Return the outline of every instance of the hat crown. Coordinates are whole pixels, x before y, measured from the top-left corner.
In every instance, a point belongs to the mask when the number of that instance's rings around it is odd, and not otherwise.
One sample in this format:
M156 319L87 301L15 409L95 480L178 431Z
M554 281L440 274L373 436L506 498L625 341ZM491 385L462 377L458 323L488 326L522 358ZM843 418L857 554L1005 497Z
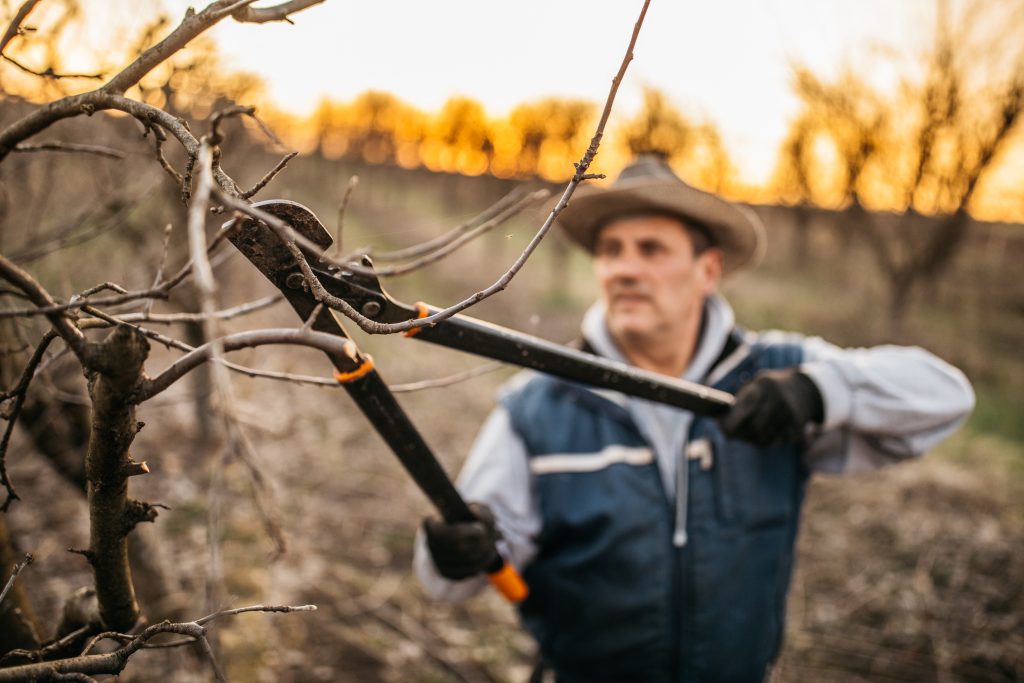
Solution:
M668 181L680 184L685 184L670 167L665 156L657 153L642 153L632 163L623 168L612 187L616 187L624 184L632 184L638 181Z
M559 214L558 221L577 244L592 252L598 231L613 217L641 213L661 213L683 217L688 221L704 227L724 254L724 269L726 273L758 262L764 247L764 228L756 214L740 205L735 205L716 195L691 186L678 177L669 166L665 154L643 153L621 171L615 181L606 187L584 187Z

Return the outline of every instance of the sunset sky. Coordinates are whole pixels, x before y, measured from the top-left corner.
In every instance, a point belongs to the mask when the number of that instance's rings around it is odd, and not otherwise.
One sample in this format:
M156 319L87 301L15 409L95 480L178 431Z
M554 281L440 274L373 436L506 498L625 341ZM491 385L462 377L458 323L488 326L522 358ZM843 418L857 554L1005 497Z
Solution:
M598 105L604 101L642 3L638 0L518 0L514 3L474 2L467 0L330 0L292 16L294 23L242 24L226 19L207 35L216 42L227 71L252 73L265 81L270 103L257 97L250 103L289 113L285 120L306 121L325 98L339 106L370 90L387 92L433 117L452 96L466 96L482 104L490 121L506 117L515 106L547 97L580 98ZM640 108L645 88L657 88L694 123L712 123L718 130L732 164L730 187L735 196L754 201L776 201L770 182L783 138L800 109L791 81L794 65L804 65L828 82L847 69L877 87L894 93L902 78L920 76L923 55L932 44L939 6L949 6L952 26L961 31L971 2L982 8L989 32L1024 23L1024 7L1019 0L722 0L700 3L683 0L653 0L608 129L610 139ZM171 20L157 35L168 32L184 16L189 0L78 0L84 11L61 47L61 71L83 73L118 70L136 51L142 29L163 13ZM998 171L980 194L974 210L989 217L1024 216L1020 178L1024 173L1024 130L997 162ZM1004 69L1013 60L1012 34L998 43L982 38L964 42L965 63ZM32 15L44 34L60 14L64 4L41 2ZM30 63L44 61L45 39L25 38L16 47ZM615 139L597 162L624 163ZM20 2L2 0L10 16ZM972 104L991 104L972 93ZM443 168L468 173L464 167Z
M298 114L310 111L322 96L345 101L368 89L386 90L423 109L436 110L453 94L468 95L482 102L490 114L503 115L517 103L550 95L603 101L641 5L637 0L518 0L514 3L437 0L422 2L332 0L294 16L295 24L241 25L227 20L213 33L234 67L263 75L277 104ZM789 86L790 64L795 60L810 64L821 73L835 73L846 59L866 70L879 49L890 44L912 51L923 46L934 23L934 0L723 0L697 3L680 0L653 0L616 110L623 115L637 111L645 84L664 90L688 115L716 122L744 181L760 183L770 174L780 141L797 104ZM176 19L189 4L184 0L161 0ZM884 81L888 74L875 70L875 78Z

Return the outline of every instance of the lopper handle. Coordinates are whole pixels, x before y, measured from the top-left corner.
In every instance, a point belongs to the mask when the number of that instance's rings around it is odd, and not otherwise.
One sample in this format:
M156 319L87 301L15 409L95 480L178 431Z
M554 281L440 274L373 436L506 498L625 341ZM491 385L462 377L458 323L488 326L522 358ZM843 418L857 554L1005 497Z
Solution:
M513 565L499 556L500 568L489 572L488 577L491 584L505 599L512 603L519 603L526 599L529 594L529 590L524 580Z

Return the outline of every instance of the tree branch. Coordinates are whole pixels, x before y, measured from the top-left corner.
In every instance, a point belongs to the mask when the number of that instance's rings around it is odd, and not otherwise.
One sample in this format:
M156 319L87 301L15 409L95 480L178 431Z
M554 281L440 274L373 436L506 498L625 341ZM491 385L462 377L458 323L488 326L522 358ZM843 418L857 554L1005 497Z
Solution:
M275 21L285 21L291 22L289 15L324 2L324 0L290 0L279 5L263 8L253 8L248 6L233 13L232 17L237 21L245 23L263 23Z
M339 259L344 262L357 261L362 255L369 255L377 262L396 262L419 257L432 252L445 246L466 232L485 222L490 220L523 197L525 190L522 186L515 188L509 193L477 215L437 237L403 249L378 253L372 250L362 250Z
M131 313L119 315L115 319L119 322L146 322L162 324L169 324L199 322L209 317L213 317L219 320L228 320L270 307L283 300L283 296L279 294L274 294L252 301L229 308L216 311L211 314L195 313L152 314L140 313Z
M89 441L86 459L87 490L90 524L90 546L87 556L95 574L95 583L101 619L108 628L126 630L134 626L139 614L127 554L127 536L133 526L132 503L127 496L127 484L133 462L128 449L141 427L135 420L134 390L143 377L143 364L149 353L149 344L137 330L121 324L95 349L94 371L89 378L89 392L92 403Z
M206 625L219 617L251 612L263 612L284 613L314 611L318 608L314 605L288 606L269 606L257 605L212 614L192 622L173 623L166 621L151 626L134 636L117 633L100 634L105 637L120 640L126 644L111 653L94 655L87 654L77 657L4 668L0 668L0 683L8 683L51 680L55 674L65 675L70 674L98 675L103 674L117 675L124 669L132 655L144 648L151 639L162 634L172 633L189 637L176 643L182 645L205 641L207 636ZM221 681L224 674L220 673Z
M392 393L409 393L422 390L446 387L493 372L503 367L503 363L497 362L483 364L465 371L444 377L403 384L396 384L389 387Z
M26 0L19 9L15 16L7 28L2 38L0 38L0 54L5 50L10 41L21 33L21 25L28 15L34 8L38 4L40 0Z
M356 263L345 263L346 270L366 275L381 277L404 275L441 260L473 240L507 221L528 206L548 198L550 194L549 190L543 189L529 194L516 202L497 215L472 229L463 232L437 249L409 262L396 266L380 268L372 268L361 266Z
M165 38L144 52L130 64L100 88L111 94L122 94L141 80L144 76L183 48L195 38L218 23L228 15L224 10L236 7L240 4L234 0L216 0L196 14L190 7L180 24Z
M19 499L7 472L6 465L6 456L10 440L14 427L23 407L28 388L48 346L58 335L52 328L43 337L37 346L25 367L17 384L14 388L0 395L0 400L5 401L14 397L14 402L2 416L8 421L3 435L0 439L0 482L6 490L5 500L0 505L0 512L6 512L12 502Z
M173 314L166 316L158 316L144 317L143 313L127 314L116 317L105 313L91 306L84 306L82 310L90 315L96 316L97 320L84 320L78 325L84 329L87 323L91 327L101 327L124 324L133 327L149 339L153 340L169 348L173 348L187 352L192 352L197 348L178 340L158 333L152 330L133 324L138 321L155 318L154 322L162 322L161 318L171 318L170 323L195 320L200 321L209 317L202 314ZM230 370L254 378L269 379L324 387L335 388L339 386L335 380L330 378L256 369L231 362L222 358L217 361ZM217 312L214 317L224 320L236 316L244 306Z
M22 560L14 565L11 575L7 581L2 591L0 591L0 604L1 604L13 586L18 574L29 564L33 561L33 556L27 553Z
M0 311L0 318L27 317L37 315L50 315L87 306L113 306L143 299L166 299L171 291L192 274L193 262L190 260L173 276L158 286L145 290L127 292L114 296L91 300L81 294L70 301L63 303L56 302L31 308L6 310ZM227 231L221 230L216 235L209 245L207 252L212 253L226 239ZM4 275L0 266L0 278Z
M52 297L33 277L0 254L0 276L25 293L36 306L43 308L52 308L57 304ZM88 366L88 343L84 335L62 311L54 310L45 314L56 331L84 364ZM9 312L0 312L0 317L9 317Z
M341 253L343 241L343 230L345 213L352 194L359 181L358 175L352 175L349 179L344 192L337 211L336 234L335 242L333 246L335 253Z
M250 21L248 12L253 12L251 20L278 14L275 18L282 19L288 14L316 4L321 0L296 0L270 8L255 10L248 7L252 0L237 2L230 0L216 0L197 14L190 7L182 21L168 36L144 52L130 64L97 89L86 93L66 97L49 103L10 125L0 133L0 162L21 142L62 119L104 109L116 109L130 113L143 121L151 120L170 130L192 156L197 152L198 143L177 119L160 109L123 97L124 93L160 64L182 49L195 38L232 13L238 14L242 21ZM7 32L17 34L17 26L35 3L26 2ZM215 172L218 182L226 192L233 192L233 181L221 172Z
M228 352L265 345L294 345L310 347L329 353L348 355L352 342L334 335L319 332L288 329L268 329L235 333L216 340L223 346L224 352ZM191 370L213 358L213 342L209 342L180 358L157 376L143 381L135 392L134 401L140 404L165 390Z
M95 74L73 73L58 73L49 68L43 71L36 70L7 55L2 55L3 59L25 73L43 78L56 79L82 79L97 80L103 77L103 73Z
M241 196L244 199L249 199L255 195L274 179L294 157L298 155L298 152L290 152L272 169L249 190L242 193Z
M124 159L124 154L118 150L108 148L95 145L82 144L53 141L54 142L34 143L22 143L15 146L13 151L18 152L27 152L50 151L91 154L95 155L119 160Z

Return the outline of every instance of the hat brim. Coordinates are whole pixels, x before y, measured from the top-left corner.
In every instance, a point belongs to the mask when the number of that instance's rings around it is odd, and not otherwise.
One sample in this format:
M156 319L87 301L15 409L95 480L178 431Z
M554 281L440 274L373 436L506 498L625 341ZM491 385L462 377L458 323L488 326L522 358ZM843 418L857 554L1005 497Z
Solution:
M759 217L749 208L728 202L714 195L674 181L645 179L615 183L616 187L608 188L586 186L579 189L557 219L571 239L589 252L593 251L598 232L611 220L618 216L651 212L668 214L695 221L708 230L717 247L723 251L723 269L726 274L755 266L762 259L765 248L765 229Z

